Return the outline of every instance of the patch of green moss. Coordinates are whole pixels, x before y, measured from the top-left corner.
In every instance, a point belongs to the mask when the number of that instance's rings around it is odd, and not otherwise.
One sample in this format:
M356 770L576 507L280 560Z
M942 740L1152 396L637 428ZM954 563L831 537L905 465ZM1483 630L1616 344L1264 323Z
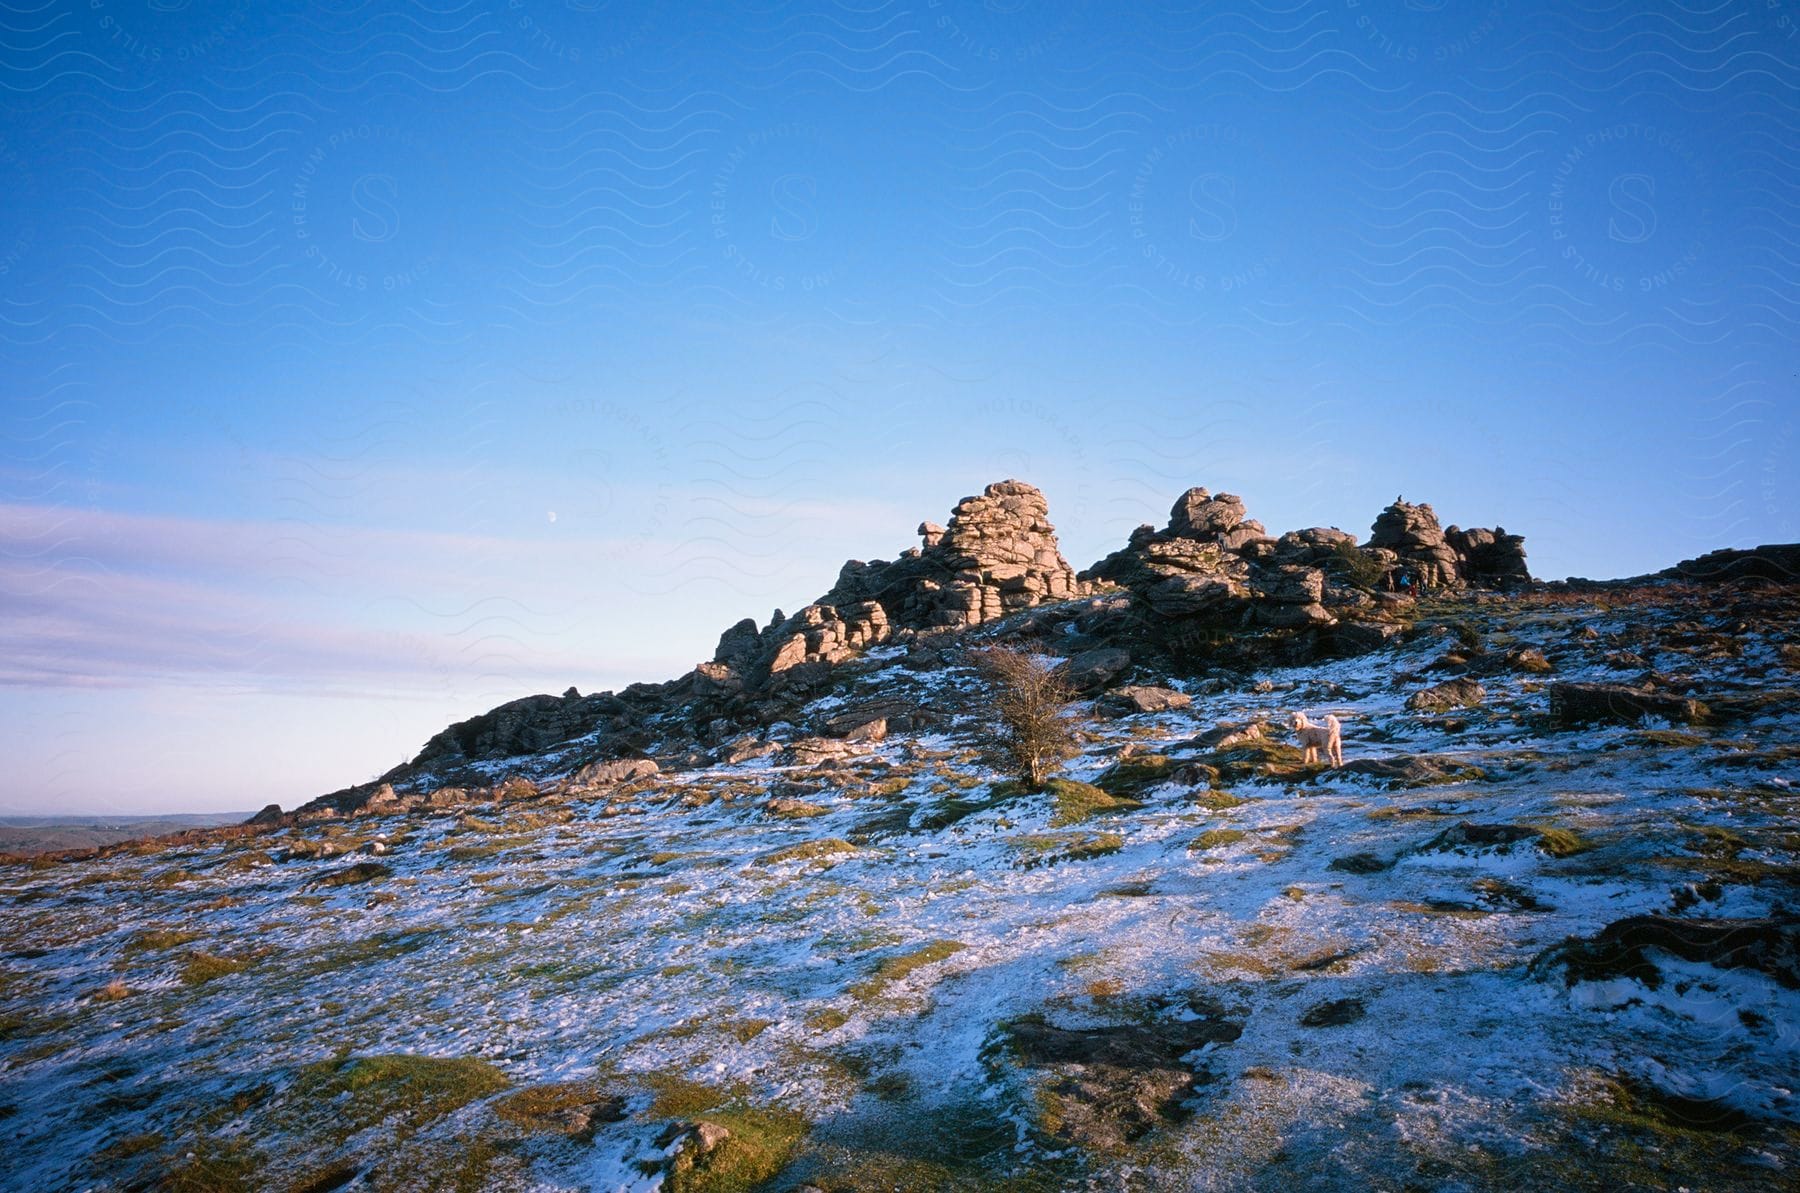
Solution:
M1553 826L1543 825L1529 825L1538 832L1538 844L1543 851L1553 857L1567 857L1586 852L1595 846L1573 831Z
M755 865L770 866L795 861L806 861L828 859L858 852L858 847L845 840L834 838L824 838L802 842L774 850L757 858Z
M962 942L951 940L938 940L911 951L883 959L876 967L871 977L850 987L848 993L857 999L865 1001L880 996L888 986L903 979L922 967L941 961L966 947Z
M1248 834L1244 831L1233 829L1212 829L1202 833L1191 842L1188 847L1190 851L1203 851L1226 847L1244 840Z
M1062 778L1051 778L1045 785L1052 802L1051 826L1062 827L1080 822L1096 816L1132 810L1143 807L1142 803L1134 799L1122 798L1098 786Z
M390 877L393 873L392 868L380 862L367 861L354 864L320 877L312 884L321 887L338 887L362 884Z
M169 929L152 929L137 932L125 944L122 951L127 955L155 951L162 951L180 946L201 938L205 934L196 931Z
M1217 789L1201 789L1191 798L1197 807L1212 811L1223 811L1244 805L1248 801L1229 792Z
M247 969L249 961L198 951L188 953L183 963L180 976L184 985L195 986Z
M797 799L787 799L768 805L768 814L777 819L796 820L812 819L826 814L828 809L820 805Z
M156 1183L156 1188L167 1193L255 1193L263 1187L259 1177L267 1165L260 1155L242 1143L221 1144L208 1140L200 1142L182 1156L177 1166L164 1172Z
M1088 860L1118 852L1124 847L1124 836L1114 832L1065 832L1059 833L1024 834L1010 838L1008 843L1018 855L1018 865L1027 869L1064 862Z
M661 1187L669 1193L746 1193L761 1186L780 1173L811 1126L803 1116L783 1108L760 1107L737 1101L707 1112L703 1122L726 1129L726 1136L708 1150L701 1151L698 1139L691 1136L672 1160Z
M806 1024L811 1031L823 1033L832 1031L849 1021L849 1015L840 1009L827 1007L807 1017Z
M500 1120L532 1133L569 1133L571 1117L584 1113L598 1113L607 1120L622 1117L624 1110L623 1100L607 1093L593 1081L570 1081L527 1086L493 1102L493 1111Z
M378 1124L393 1124L397 1135L414 1131L471 1103L506 1089L510 1082L501 1071L486 1061L473 1058L443 1058L404 1054L385 1054L316 1063L301 1070L295 1089L297 1095L319 1107L329 1102L332 1121L346 1137Z
M1094 785L1109 795L1123 799L1134 799L1150 789L1168 780L1179 764L1173 759L1159 754L1141 754L1119 760L1096 779Z

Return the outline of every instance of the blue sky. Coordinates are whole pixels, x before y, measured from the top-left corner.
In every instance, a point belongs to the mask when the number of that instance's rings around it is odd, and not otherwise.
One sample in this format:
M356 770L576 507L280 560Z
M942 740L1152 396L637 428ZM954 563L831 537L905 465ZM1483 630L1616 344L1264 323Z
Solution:
M1660 6L1402 1L1130 6L1015 0L766 6L531 0L427 4L67 0L0 13L0 320L5 436L0 462L0 811L159 811L289 804L391 767L444 724L520 694L672 677L707 655L723 626L817 596L845 558L893 554L962 496L1009 475L1044 487L1071 561L1091 563L1194 483L1239 492L1272 530L1326 523L1361 533L1395 494L1432 501L1446 520L1523 532L1538 575L1633 575L1714 547L1800 538L1796 483L1800 9L1763 0Z

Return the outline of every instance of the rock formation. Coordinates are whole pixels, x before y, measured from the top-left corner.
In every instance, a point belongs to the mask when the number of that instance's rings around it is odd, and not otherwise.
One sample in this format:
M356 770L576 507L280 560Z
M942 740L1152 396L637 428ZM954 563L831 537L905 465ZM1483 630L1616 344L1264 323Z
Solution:
M799 713L837 667L880 645L905 645L910 667L937 667L956 651L956 632L1019 614L1008 631L1078 653L1069 673L1084 693L1099 696L1130 676L1141 644L1153 659L1297 658L1377 649L1400 631L1397 621L1380 613L1379 580L1405 567L1424 585L1503 583L1526 577L1522 540L1498 530L1440 530L1431 508L1397 502L1378 519L1370 549L1335 528L1313 528L1271 537L1236 495L1192 488L1174 502L1166 529L1140 526L1125 545L1079 576L1062 557L1042 492L1027 483L1007 479L957 503L946 525L920 523L921 544L890 560L845 562L831 591L789 616L778 609L765 626L746 618L722 633L712 659L669 684L634 684L619 693L530 695L450 726L429 740L416 758L376 780L320 797L302 812L329 817L376 806L434 806L471 799L535 798L558 790L655 782L658 769L681 770L726 757L747 758L774 748L758 736L762 727L810 719L828 754L932 722L930 709L895 706L837 709L822 720ZM1140 712L1166 697L1144 686L1111 704ZM517 775L496 782L494 763L516 758L539 782ZM1096 583L1124 589L1095 595Z
M1282 555L1279 542L1269 537L1260 523L1247 519L1242 499L1230 494L1211 495L1204 487L1185 492L1173 505L1168 527L1160 531L1146 524L1133 532L1127 544L1080 575L1083 581L1109 581L1130 590L1141 611L1163 619L1201 621L1221 625L1288 628L1332 624L1336 618L1323 605L1325 573L1300 559L1310 558L1311 540L1294 539L1290 555Z
M1064 599L1081 591L1073 570L1060 553L1042 492L1026 483L1010 480L989 485L981 495L964 498L954 509L947 528L927 521L918 527L924 545L905 551L896 561L847 561L831 591L789 617L778 612L764 629L745 619L724 633L712 661L699 667L695 677L705 690L718 694L814 682L830 667L896 636L975 626L1045 602Z
M975 626L1045 602L1064 599L1080 591L1075 572L1061 555L1042 492L1025 482L1009 480L989 485L980 496L965 497L955 508L946 529L926 521L919 528L923 546L905 551L897 561L846 562L833 589L819 601L837 607L871 601L881 605L893 627L921 630Z
M1530 580L1521 536L1507 534L1503 529L1442 529L1430 504L1411 504L1398 499L1376 518L1367 547L1389 571L1404 570L1422 587L1497 587Z

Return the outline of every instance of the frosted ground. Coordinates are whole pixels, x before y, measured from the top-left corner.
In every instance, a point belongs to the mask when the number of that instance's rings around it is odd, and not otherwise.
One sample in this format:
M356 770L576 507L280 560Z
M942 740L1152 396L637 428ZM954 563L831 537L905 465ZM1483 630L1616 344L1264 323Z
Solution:
M115 850L93 859L0 866L0 1184L17 1189L642 1189L1775 1188L1800 1180L1800 1005L1794 943L1800 712L1793 698L1795 642L1754 618L1720 630L1680 600L1600 598L1442 604L1397 651L1184 686L1195 702L1179 712L1093 720L1067 776L1106 788L1017 795L981 762L980 692L966 669L916 669L894 648L852 665L827 703L910 693L944 718L939 733L898 736L818 766L783 765L784 754L642 781L589 800L550 799L330 823L233 840ZM1731 709L1705 726L1554 727L1547 719L1547 679L1629 680L1646 670L1692 678ZM1578 966L1552 947L1642 913L1763 921L1775 944L1697 960L1654 948ZM1426 758L1400 781L1302 766L1279 734L1221 753L1191 740L1217 726L1283 719L1295 707L1343 718L1349 760ZM1491 651L1535 645L1557 670L1486 675L1484 704L1432 715L1405 707L1447 649L1474 639ZM495 775L556 769L542 757L494 765Z

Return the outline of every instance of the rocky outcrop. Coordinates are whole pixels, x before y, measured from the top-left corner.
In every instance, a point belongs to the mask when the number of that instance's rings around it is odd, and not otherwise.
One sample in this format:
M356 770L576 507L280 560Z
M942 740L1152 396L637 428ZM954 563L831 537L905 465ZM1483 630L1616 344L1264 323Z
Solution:
M415 764L438 762L488 760L537 753L590 731L604 718L619 711L609 696L583 697L572 687L562 696L536 695L514 700L475 717L453 724L431 738L417 756Z
M1800 582L1800 544L1770 544L1747 549L1720 549L1680 563L1658 574L1659 577L1705 582L1764 581L1785 584Z
M1031 485L1010 479L990 485L980 495L964 498L954 509L947 528L928 521L919 525L922 544L892 561L848 561L831 590L790 617L778 612L762 630L746 619L723 633L713 659L694 672L697 691L717 697L817 682L834 666L899 636L979 625L1046 602L1063 600L1082 591L1073 570L1060 553L1043 494Z
M1499 587L1530 581L1522 536L1510 535L1500 528L1464 530L1453 525L1447 530L1441 528L1436 513L1429 504L1413 504L1397 499L1376 518L1367 547L1398 582L1401 576L1422 588Z
M1278 543L1266 534L1261 524L1247 519L1242 499L1230 494L1211 495L1205 488L1193 488L1176 500L1164 531L1145 525L1133 532L1127 544L1080 575L1083 581L1112 582L1130 590L1139 612L1168 621L1202 622L1224 626L1289 628L1332 624L1336 620L1323 606L1325 574L1317 568L1277 558Z
M880 604L892 627L919 630L975 626L1050 601L1064 600L1081 592L1075 572L1061 555L1042 492L1025 482L1010 480L988 485L981 495L961 499L945 528L929 522L920 525L922 544L893 561L849 561L821 603L840 607L865 602Z

